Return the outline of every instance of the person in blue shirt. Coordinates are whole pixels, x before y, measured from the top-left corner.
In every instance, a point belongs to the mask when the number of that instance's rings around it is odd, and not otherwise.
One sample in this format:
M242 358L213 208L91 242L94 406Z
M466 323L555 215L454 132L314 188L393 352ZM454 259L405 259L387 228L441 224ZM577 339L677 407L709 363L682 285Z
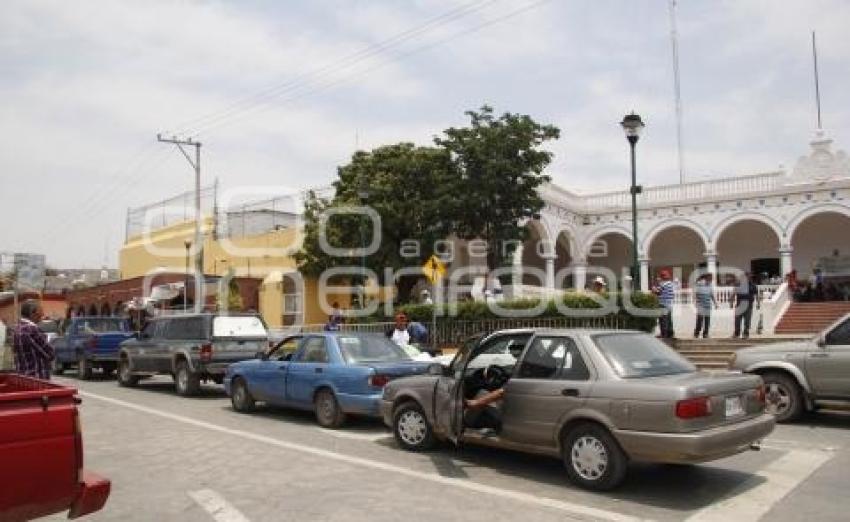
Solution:
M662 269L659 274L661 280L654 290L658 297L659 303L663 309L663 313L659 320L660 337L670 339L674 338L674 333L672 315L672 309L675 296L676 286L672 279L672 272L668 269Z
M712 309L717 306L714 295L713 276L710 272L700 277L696 284L694 295L697 315L696 316L696 323L694 331L694 338L698 338L701 332L703 338L708 338Z

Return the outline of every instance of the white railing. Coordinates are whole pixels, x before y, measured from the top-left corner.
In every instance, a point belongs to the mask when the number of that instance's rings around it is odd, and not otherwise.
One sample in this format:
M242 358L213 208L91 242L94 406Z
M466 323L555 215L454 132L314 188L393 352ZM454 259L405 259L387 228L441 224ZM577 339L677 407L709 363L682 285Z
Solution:
M774 284L758 285L758 291L761 298L760 303L754 311L752 320L751 335L770 335L774 333L776 324L782 316L792 300L786 283L778 285ZM734 330L735 310L732 305L734 301L735 286L724 286L713 289L718 308L712 309L710 335L714 337L720 337L729 336ZM693 333L696 317L696 309L693 296L693 289L679 289L676 293L673 310L673 320L675 332L678 337L690 337ZM762 324L762 332L758 331L758 324Z
M728 198L733 195L757 193L774 190L778 188L784 172L779 171L769 173L747 176L702 181L683 184L661 186L645 188L642 194L638 195L638 204L643 207L648 206L719 197ZM592 211L607 210L617 208L628 208L631 204L631 196L629 191L618 191L593 195L577 198L580 206L577 210Z

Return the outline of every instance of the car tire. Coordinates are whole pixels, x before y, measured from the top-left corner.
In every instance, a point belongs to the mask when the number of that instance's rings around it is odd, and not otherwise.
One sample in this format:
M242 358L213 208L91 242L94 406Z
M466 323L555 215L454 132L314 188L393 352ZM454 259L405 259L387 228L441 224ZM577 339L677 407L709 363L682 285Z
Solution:
M127 387L137 387L140 377L132 374L132 369L128 357L122 357L118 363L117 376L117 381L120 386Z
M78 378L86 381L91 379L93 374L93 370L90 360L89 362L83 353L78 357L77 364L77 368Z
M773 414L778 423L792 422L800 418L804 410L803 395L801 388L795 379L783 373L775 372L762 374L765 387L766 412Z
M54 359L53 363L52 364L52 371L54 375L61 375L64 373L65 369L65 364L60 362L58 359Z
M178 395L185 396L192 396L197 395L200 391L200 376L191 371L188 364L185 360L178 360L176 370L174 377L175 389Z
M628 460L625 454L616 441L606 428L594 423L583 423L571 429L564 437L562 447L563 458L567 473L571 481L582 488L598 491L606 491L615 488L624 480L627 469Z
M432 428L422 408L414 402L407 402L396 408L393 417L393 434L398 444L405 450L419 452L428 450L434 447L435 439Z
M341 409L331 389L323 388L316 395L314 401L314 408L317 421L319 425L325 428L334 429L339 428L345 421L345 414Z
M255 400L250 393L247 387L245 380L241 377L237 377L232 381L231 388L231 401L234 410L241 413L248 413L254 411L256 405Z

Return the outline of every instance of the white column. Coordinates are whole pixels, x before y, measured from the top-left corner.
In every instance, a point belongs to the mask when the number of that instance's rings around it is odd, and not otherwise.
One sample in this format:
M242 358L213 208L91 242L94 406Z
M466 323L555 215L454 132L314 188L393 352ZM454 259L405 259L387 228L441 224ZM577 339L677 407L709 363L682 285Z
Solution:
M787 274L791 272L793 268L792 262L792 258L793 248L789 246L785 246L779 249L780 256L781 270L781 276L784 278Z
M587 261L578 261L574 263L573 279L574 285L575 290L579 291L583 291L586 286L587 268Z
M717 270L717 253L710 251L705 253L706 263L707 272L711 274L716 282Z
M512 274L513 282L512 280L513 291L517 292L521 284L522 286L523 267L522 262L524 249L524 245L519 245L513 253Z
M550 255L544 258L545 262L545 287L548 289L555 289L555 255Z
M639 259L640 281L640 290L643 292L648 292L650 288L649 273L649 258L644 257Z

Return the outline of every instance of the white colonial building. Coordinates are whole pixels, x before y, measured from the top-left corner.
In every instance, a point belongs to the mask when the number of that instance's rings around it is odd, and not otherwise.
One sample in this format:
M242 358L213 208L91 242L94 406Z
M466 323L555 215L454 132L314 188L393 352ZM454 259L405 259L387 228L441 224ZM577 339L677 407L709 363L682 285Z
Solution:
M727 304L733 288L724 286L725 275L735 271L752 272L773 283L762 285L765 298L761 313L765 331L769 334L791 299L782 280L794 268L802 281L809 278L817 266L829 277L850 277L850 158L842 151L832 151L832 140L818 130L808 154L799 158L793 169L673 185L646 187L638 197L638 251L641 289L645 291L660 269L670 268L681 285L676 312L677 333L683 334L693 327L693 307L691 303L692 274L703 269L718 275L717 298ZM539 219L528 223L531 236L515 254L515 285L503 288L505 297L552 295L567 289L584 289L593 278L608 274L609 286L627 284L632 258L631 194L628 190L587 195L576 194L551 183L541 190L546 204ZM715 314L713 329L718 333L732 332L731 309Z

